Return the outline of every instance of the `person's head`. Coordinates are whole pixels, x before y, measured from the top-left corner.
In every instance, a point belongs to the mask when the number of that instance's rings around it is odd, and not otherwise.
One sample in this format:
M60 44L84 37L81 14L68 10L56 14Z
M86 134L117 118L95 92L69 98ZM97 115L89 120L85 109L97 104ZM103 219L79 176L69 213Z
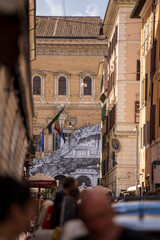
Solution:
M29 186L27 182L22 181L21 183L14 179L10 177L2 177L1 175L0 180L0 188L1 192L0 203L0 225L9 225L10 227L8 231L12 230L12 233L16 235L22 232L27 230L30 218L32 215L32 206L31 202Z
M68 195L69 193L72 189L73 189L77 187L77 180L73 177L66 177L63 183L63 190L65 190Z
M99 191L84 190L82 193L81 198L82 203L81 201L80 211L81 217L85 224L88 229L91 236L91 239L102 239L106 236L107 232L110 228L112 225L113 212L110 206L110 201L108 197L101 192Z

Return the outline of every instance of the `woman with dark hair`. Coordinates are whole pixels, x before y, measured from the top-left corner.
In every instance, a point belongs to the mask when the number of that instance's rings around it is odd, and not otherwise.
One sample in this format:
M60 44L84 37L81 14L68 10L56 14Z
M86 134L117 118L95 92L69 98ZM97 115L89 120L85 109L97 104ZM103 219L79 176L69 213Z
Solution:
M33 212L33 208L32 201L30 196L30 192L28 183L25 181L19 182L16 180L10 177L2 177L1 175L0 180L0 188L1 192L0 203L0 239L8 240L12 240L14 239L21 233L28 230L29 225L29 221L32 216Z

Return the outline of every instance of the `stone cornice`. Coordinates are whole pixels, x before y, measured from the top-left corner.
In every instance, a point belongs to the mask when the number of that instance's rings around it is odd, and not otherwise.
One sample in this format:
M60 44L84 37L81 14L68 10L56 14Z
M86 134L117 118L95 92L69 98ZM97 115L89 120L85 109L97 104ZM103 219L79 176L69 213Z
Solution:
M54 55L69 56L67 55L74 56L106 56L107 54L107 48L105 45L104 47L95 45L89 46L80 46L78 47L74 45L72 45L64 46L60 45L56 44L58 45L53 45L49 47L46 47L45 44L42 48L42 46L37 46L36 50L36 54L39 55Z
M108 38L109 34L114 26L118 13L118 12L120 8L124 8L129 7L129 8L134 7L134 6L136 2L136 0L110 0L108 4L108 6L105 14L104 21L104 33L107 38Z
M85 75L96 76L96 73L91 71L82 71L84 72L80 72L78 75L82 77L83 77L87 76Z
M56 44L61 45L61 44L65 45L69 44L70 46L71 44L78 45L94 45L92 44L99 45L107 45L108 42L107 39L102 40L96 39L64 39L48 38L36 38L36 44Z
M70 103L71 104L66 104L69 111L70 110L78 110L76 109L85 111L88 110L101 110L101 104L100 102L96 102L93 104L94 103L87 104L83 103L83 104L74 103L76 104ZM57 103L49 104L40 104L38 105L34 103L35 105L35 111L42 110L42 109L44 110L48 110L53 109L51 110L56 110L57 104L59 103L55 102Z
M53 72L54 77L55 76L58 76L59 74L63 75L62 74L67 76L70 77L71 75L72 74L65 71L56 71L58 72Z
M142 9L140 13L140 17L143 18L145 14L148 10L151 5L152 7L152 2L149 0L147 0L145 3L145 4ZM152 13L152 12L151 11L151 13Z

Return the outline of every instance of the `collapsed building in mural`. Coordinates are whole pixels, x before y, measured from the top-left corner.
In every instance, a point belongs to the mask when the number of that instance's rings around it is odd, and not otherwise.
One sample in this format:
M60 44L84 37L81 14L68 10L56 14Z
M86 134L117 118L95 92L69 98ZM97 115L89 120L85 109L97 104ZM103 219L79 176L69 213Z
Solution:
M83 127L79 129L72 133L72 134L61 148L57 150L54 154L38 159L34 159L33 165L30 169L30 174L33 175L39 172L42 172L49 176L53 177L61 182L67 176L73 175L72 176L78 179L78 185L81 186L93 187L97 185L98 180L99 176L99 171L96 164L99 164L100 158L101 141L100 140L100 124L95 126L89 126Z

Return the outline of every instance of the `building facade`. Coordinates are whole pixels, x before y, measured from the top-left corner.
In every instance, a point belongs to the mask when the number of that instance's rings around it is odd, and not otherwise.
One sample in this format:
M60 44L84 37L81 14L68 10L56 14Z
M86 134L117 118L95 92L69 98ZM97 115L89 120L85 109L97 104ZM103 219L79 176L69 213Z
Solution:
M28 148L28 146L32 138L32 124L33 108L31 91L30 76L29 39L29 1L12 1L12 7L9 1L4 4L0 0L0 31L1 29L0 45L0 119L0 175L7 175L21 179L23 176L23 172L24 162Z
M32 64L32 88L35 111L35 116L33 120L34 141L34 145L36 149L36 156L37 158L49 155L55 152L59 147L59 134L53 129L50 135L46 129L44 139L44 153L41 152L40 143L41 134L43 126L46 127L56 114L63 108L65 108L59 119L59 123L63 129L65 140L69 137L71 133L83 126L95 125L100 124L100 116L101 108L99 99L100 91L100 81L96 79L98 64L107 53L107 42L104 38L99 37L99 33L101 21L100 17L37 17L36 42L36 60Z
M141 47L140 51L141 61L141 68L140 91L140 124L139 128L140 136L140 170L140 185L143 191L155 191L156 188L160 186L160 82L159 84L160 78L160 1L156 0L151 1L147 0L142 1L137 1L135 6L132 12L131 17L136 19L141 18L142 19L141 40Z
M100 99L102 104L102 145L101 168L101 184L113 190L116 196L117 196L129 187L136 185L136 147L137 143L136 138L136 132L135 130L139 120L138 112L139 104L139 82L140 78L139 61L140 57L138 53L140 46L140 35L141 21L130 19L130 15L134 5L135 1L110 0L108 4L104 20L104 34L108 41L108 56L104 58L103 66L100 66L98 73L102 75L101 90L101 95Z

